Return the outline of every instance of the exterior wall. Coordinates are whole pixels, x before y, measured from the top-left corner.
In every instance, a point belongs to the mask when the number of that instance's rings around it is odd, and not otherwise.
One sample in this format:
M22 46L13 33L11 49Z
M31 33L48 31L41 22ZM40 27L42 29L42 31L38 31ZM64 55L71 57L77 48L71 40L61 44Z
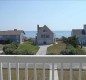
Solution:
M81 45L82 44L86 44L86 35L83 35L78 38L78 39Z
M1 37L0 35L0 40L8 40L9 39L13 41L14 42L20 43L20 36L18 35L2 35Z
M77 35L72 32L71 36L75 36L74 35L78 38L80 44L86 44L86 35Z
M24 35L25 34L21 33L20 38L20 45L24 40Z

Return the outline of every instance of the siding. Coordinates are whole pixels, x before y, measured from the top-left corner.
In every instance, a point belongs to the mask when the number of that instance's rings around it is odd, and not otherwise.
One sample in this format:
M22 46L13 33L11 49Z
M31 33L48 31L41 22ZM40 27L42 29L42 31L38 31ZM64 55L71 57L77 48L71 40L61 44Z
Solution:
M20 36L18 35L2 35L4 36L0 36L0 40L8 40L9 39L13 41L13 42L17 42L20 43Z

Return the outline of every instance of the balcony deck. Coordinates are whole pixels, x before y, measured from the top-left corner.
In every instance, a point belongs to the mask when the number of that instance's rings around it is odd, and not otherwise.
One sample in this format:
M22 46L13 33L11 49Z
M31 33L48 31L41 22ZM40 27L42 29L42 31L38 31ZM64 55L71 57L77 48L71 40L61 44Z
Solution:
M16 70L16 80L21 80L19 76L20 72L19 71L20 69L24 69L24 73L23 74L25 75L25 79L23 80L30 80L28 76L29 76L28 71L28 69L33 69L34 71L33 80L38 80L37 77L38 79L37 74L37 69L41 69L43 70L42 74L43 72L42 80L46 80L46 76L45 73L46 69L49 69L49 80L65 80L64 77L64 72L65 68L67 71L67 69L69 70L68 74L69 76L69 80L73 80L73 70L76 69L78 70L78 76L77 80L82 80L82 70L86 70L86 56L84 55L52 55L54 56L50 55L31 55L27 56L29 55L24 56L20 55L1 55L0 58L0 80L4 80L3 77L4 77L3 72L3 68L7 68L8 70L8 79L6 80L12 80L12 74L11 76L12 68L15 68ZM58 74L59 72L60 69L60 74Z

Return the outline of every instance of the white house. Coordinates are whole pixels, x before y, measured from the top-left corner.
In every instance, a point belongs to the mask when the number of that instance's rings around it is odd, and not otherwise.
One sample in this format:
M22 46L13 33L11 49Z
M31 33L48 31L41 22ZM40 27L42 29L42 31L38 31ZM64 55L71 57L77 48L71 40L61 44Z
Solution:
M54 42L54 34L45 24L43 27L39 27L39 25L37 25L37 32L36 43L39 44L53 44Z
M78 39L80 43L85 44L86 44L86 26L85 24L83 29L72 29L71 37L72 36L76 36Z

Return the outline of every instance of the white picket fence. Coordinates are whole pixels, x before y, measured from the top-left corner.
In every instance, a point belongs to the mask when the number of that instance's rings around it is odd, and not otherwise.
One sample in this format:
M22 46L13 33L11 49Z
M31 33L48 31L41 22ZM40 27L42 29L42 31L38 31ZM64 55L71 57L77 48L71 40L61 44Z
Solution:
M80 69L79 70L79 73L78 80L81 80L82 74L82 68L85 69L86 69L86 63L85 65L86 61L86 56L84 55L24 55L26 56L22 55L1 55L0 58L0 80L3 80L3 73L2 69L4 68L8 68L8 80L11 80L11 68L16 68L16 80L19 80L19 68L25 68L25 75L24 73L25 77L25 80L29 80L28 77L28 68L33 68L34 70L34 80L38 80L37 79L36 69L41 68L43 69L43 80L45 80L45 69L47 68L52 70L52 79L50 80L55 80L55 76L54 76L55 74L54 73L55 69L61 69L61 80L63 80L63 72L64 68L69 68L70 70L70 80L73 80L72 75L73 70L71 69L76 68Z

